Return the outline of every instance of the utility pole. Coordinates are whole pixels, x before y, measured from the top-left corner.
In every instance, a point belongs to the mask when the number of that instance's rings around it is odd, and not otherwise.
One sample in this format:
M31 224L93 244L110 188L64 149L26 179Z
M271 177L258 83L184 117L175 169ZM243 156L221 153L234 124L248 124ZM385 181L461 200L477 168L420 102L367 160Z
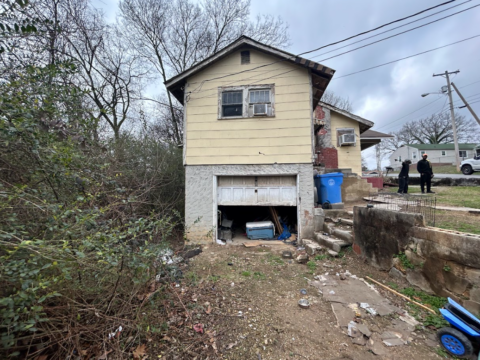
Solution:
M453 82L451 84L454 88L457 93L474 118L475 118L479 125L480 125L480 120L479 118L467 102Z
M452 128L454 140L455 155L457 172L458 171L460 171L460 166L459 151L457 135L455 120L453 103L452 98L452 94L450 81L449 76L451 74L456 74L460 72L459 70L451 72L445 71L445 73L441 74L433 74L433 77L438 76L445 76L447 81L448 90L448 94L450 103L450 108L451 116Z

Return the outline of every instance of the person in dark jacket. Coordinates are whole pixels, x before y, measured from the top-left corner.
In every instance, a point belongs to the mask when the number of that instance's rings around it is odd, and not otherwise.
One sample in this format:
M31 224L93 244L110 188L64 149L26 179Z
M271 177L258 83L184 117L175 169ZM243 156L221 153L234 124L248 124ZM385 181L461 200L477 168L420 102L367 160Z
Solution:
M399 186L398 193L404 194L408 193L409 172L411 161L412 160L406 159L402 164L402 168L399 174Z
M431 189L431 180L433 177L433 171L431 163L427 160L428 156L427 154L423 154L423 159L417 162L417 170L420 174L421 178L420 177L421 189L422 193L425 193L425 183L427 188L427 193L434 193Z

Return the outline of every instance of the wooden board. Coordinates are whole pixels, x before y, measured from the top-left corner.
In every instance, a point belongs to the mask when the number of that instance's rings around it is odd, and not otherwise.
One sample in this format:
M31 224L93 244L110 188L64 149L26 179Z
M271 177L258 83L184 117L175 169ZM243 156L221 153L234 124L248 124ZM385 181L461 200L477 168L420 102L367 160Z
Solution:
M254 247L262 245L285 245L285 243L281 241L277 241L273 240L272 241L264 240L259 240L255 241L249 241L242 244L246 247Z

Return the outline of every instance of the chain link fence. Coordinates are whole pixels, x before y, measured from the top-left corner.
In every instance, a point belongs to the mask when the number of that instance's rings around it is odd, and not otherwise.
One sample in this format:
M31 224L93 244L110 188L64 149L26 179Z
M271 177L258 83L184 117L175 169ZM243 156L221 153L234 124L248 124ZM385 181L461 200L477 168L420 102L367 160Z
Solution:
M368 204L376 208L406 213L415 213L423 215L425 222L427 226L435 226L436 200L435 196L416 194L381 193L377 193L371 192L368 199Z

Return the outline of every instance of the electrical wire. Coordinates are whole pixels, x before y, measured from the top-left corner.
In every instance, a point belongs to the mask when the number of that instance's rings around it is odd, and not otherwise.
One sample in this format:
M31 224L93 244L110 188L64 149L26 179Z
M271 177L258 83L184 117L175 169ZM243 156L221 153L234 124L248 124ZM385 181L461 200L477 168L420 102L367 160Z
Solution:
M449 0L449 1L442 3L405 17L384 24L370 30L359 33L338 41L330 43L312 50L307 51L293 56L290 60L294 59L295 57L314 52L324 48L338 44L349 40L366 34L380 29L395 23L403 21L407 19L429 11L439 7L444 6L457 0ZM279 62L286 61L288 59L283 59L274 62L262 65L252 68L218 77L203 80L202 83L195 89L190 93L200 91L204 83L207 82L247 72L252 71L256 69L261 68L272 65Z
M404 31L378 40L358 47L332 56L330 57L319 60L319 62L323 62L355 51L361 49L378 43L392 38L409 32L429 25L456 15L480 6L480 4L479 4L446 16L432 21L415 27Z
M337 77L331 80L336 80L350 76L367 71L375 69L381 67L394 63L421 55L434 51L450 46L463 42L476 38L480 36L480 34L448 44L435 48L431 49L415 54L402 58L385 63L381 64L368 68L351 73Z
M436 15L454 8L465 4L466 3L470 2L473 0L468 0L464 2L459 4L437 12L423 17L421 18L407 23L393 28L379 33L365 38L351 43L323 53L318 55L313 56L312 58L316 58L336 51L353 45L367 40L378 36L392 31L406 26L411 24L422 20Z

